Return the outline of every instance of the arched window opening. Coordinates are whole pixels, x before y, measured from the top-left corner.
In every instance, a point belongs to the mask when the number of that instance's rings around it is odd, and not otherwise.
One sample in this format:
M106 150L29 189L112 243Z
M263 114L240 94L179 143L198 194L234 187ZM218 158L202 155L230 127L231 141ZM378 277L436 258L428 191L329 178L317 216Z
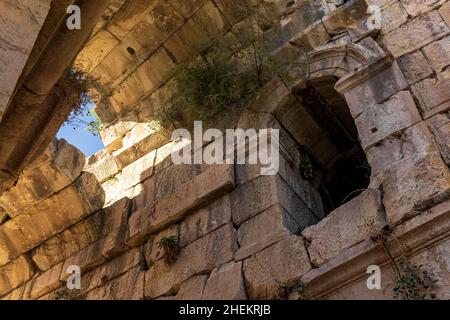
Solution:
M303 117L298 117L297 121L290 121L287 125L283 124L297 141L311 156L320 173L320 181L317 190L321 196L326 215L327 214L357 196L369 186L371 170L365 154L359 143L358 132L346 102L344 98L335 91L334 86L337 80L335 77L325 77L308 82L306 88L295 90L298 103L291 112L299 112L299 108L303 109ZM308 139L304 139L305 135L310 135ZM307 130L308 127L317 129Z

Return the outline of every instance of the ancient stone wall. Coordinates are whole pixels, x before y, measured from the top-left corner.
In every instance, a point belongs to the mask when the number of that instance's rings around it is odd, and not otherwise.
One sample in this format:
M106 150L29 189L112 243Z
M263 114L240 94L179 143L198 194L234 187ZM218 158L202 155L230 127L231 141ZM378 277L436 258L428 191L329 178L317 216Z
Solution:
M261 1L262 11L273 26L265 33L275 58L306 57L307 70L288 70L266 84L246 108L217 121L219 128L280 128L280 169L275 176L263 176L258 165L173 165L170 154L182 147L154 131L148 124L158 107L162 95L170 89L170 70L196 53L195 40L223 33L232 44L249 28L249 21L236 0L161 0L153 1L113 0L91 38L79 55L75 64L99 80L97 88L102 97L96 110L105 126L101 134L106 148L85 161L78 151L63 141L54 141L42 156L22 174L17 184L0 196L0 295L4 299L184 299L276 299L295 298L294 286L300 282L306 286L305 296L312 299L391 299L394 279L390 257L408 256L411 263L421 264L433 271L438 280L433 289L440 299L449 299L448 233L450 229L449 114L450 91L448 73L450 62L450 1L414 1ZM370 184L359 195L326 211L320 185L333 170L333 164L348 154L359 155L361 149L371 168ZM307 92L314 89L331 109L330 119L338 118L348 134L354 126L357 136L347 135L353 149L346 150L331 134L335 128L324 122L325 113L316 114L309 108ZM301 175L302 149L307 150L323 177L309 180ZM79 265L82 272L82 290L68 291L65 286L69 265ZM367 268L370 264L382 267L382 290L367 290ZM176 236L179 247L177 258L169 263L159 244L161 239ZM381 28L369 23L368 5L377 5L381 10ZM339 118L342 108L348 108L348 114Z

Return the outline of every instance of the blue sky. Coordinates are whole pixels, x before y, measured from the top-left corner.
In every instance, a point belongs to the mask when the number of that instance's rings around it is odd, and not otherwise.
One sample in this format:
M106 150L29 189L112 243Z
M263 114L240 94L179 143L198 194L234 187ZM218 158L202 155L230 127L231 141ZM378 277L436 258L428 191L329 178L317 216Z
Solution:
M57 134L57 139L63 138L83 152L87 157L91 155L104 148L104 146L100 138L87 130L85 123L89 123L95 119L87 114L80 116L80 120L79 125L73 126L75 125L64 124L60 129ZM87 108L92 109L93 105L91 105Z

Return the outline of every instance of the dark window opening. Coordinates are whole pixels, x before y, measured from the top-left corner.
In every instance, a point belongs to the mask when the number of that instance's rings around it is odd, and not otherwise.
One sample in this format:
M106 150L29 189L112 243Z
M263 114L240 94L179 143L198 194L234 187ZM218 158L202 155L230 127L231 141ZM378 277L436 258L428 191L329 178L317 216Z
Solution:
M320 127L321 135L309 149L317 148L312 152L315 163L321 173L321 180L317 190L321 196L326 214L339 207L357 196L367 188L370 181L371 169L367 161L366 156L360 145L356 126L344 98L337 93L334 88L337 79L330 77L311 81L305 89L299 89L295 93L301 105L309 115L309 121L313 121ZM320 149L317 145L324 145L328 147ZM302 141L297 141L304 147L308 150L308 146L302 145ZM326 159L319 159L323 153ZM297 126L303 126L300 122Z

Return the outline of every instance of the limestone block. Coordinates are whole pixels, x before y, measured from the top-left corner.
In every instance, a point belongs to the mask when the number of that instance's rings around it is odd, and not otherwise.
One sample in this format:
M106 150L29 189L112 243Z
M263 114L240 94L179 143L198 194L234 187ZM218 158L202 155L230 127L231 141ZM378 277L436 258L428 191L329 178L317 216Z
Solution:
M344 95L353 118L357 118L360 114L375 104L381 103L399 91L403 90L407 87L407 83L397 63L388 55L377 59L370 64L362 67L347 76L340 79L335 86L336 90Z
M450 118L448 113L446 114L438 114L428 120L427 122L433 133L438 144L439 149L444 160L447 165L450 166Z
M403 55L414 51L444 36L450 32L448 27L442 19L437 11L434 10L419 16L385 35L383 41L388 49L395 57L399 57Z
M364 240L369 239L371 235L376 235L381 229L383 221L384 212L379 191L374 189L368 189L360 195L336 209L326 218L315 225L304 230L302 234L309 244L307 247L312 264L317 267L320 266L346 249L351 247Z
M399 64L408 83L409 84L413 84L431 75L433 71L427 61L425 57L421 51L416 52L403 56L398 60Z
M137 266L142 266L144 261L144 257L142 253L139 248L134 248L111 260L92 271L85 278L90 279L83 282L83 276L82 279L82 288L83 292L87 292L91 290L102 286L103 285L116 278Z
M198 176L180 186L175 192L157 201L153 215L151 216L150 223L154 229L164 228L163 227L182 218L188 211L200 206L201 204L217 198L233 189L235 185L234 172L234 166L230 165L216 165L209 168Z
M203 300L247 300L247 298L242 271L242 262L231 262L213 270L203 290Z
M36 299L50 292L55 290L61 286L62 282L60 281L60 277L62 269L63 263L59 263L47 271L41 274L37 277L31 280L29 286L31 290L26 296L32 299Z
M425 47L423 50L426 56L431 63L431 65L436 72L442 72L446 67L450 65L450 35L438 41L436 41Z
M1 120L20 76L31 52L51 5L51 0L36 1L10 0L5 0L0 3L0 12L2 12L2 20L0 23L0 41L2 44L0 47L0 72L2 76L0 80L0 120Z
M141 59L146 59L150 53L154 51L185 22L185 20L180 13L176 10L168 3L162 0L158 0L153 2L148 13L141 21L123 40L124 44L128 47L132 47L137 57Z
M374 31L374 30L369 29L367 22L370 16L368 12L368 6L366 2L361 0L351 0L332 12L322 19L324 25L330 35L336 35L347 31L354 42L363 38L368 34Z
M131 187L136 185L152 176L154 169L154 160L157 152L151 152L127 166L122 170L122 185L123 191Z
M176 165L172 165L159 172L156 177L156 184L155 197L158 199L169 195L175 192L182 185L202 173L201 170L201 166L197 165L181 164Z
M94 36L78 55L75 61L75 67L80 70L88 74L102 61L119 42L112 34L105 30L101 30Z
M408 13L407 12L400 1L395 1L383 8L381 12L381 28L382 32L388 32L394 30L407 21L408 17Z
M21 230L17 222L13 219L9 220L0 226L0 266L5 264L13 259L17 258L20 254L26 252L30 246L30 242Z
M22 255L16 259L5 265L0 267L0 296L5 294L11 291L27 281L34 275L35 271L32 264L27 257Z
M107 26L107 30L119 39L124 38L141 20L147 13L150 6L154 1L152 0L142 0L140 1L134 1L129 3L125 6L121 10L117 12Z
M34 262L42 270L46 270L80 250L99 240L106 235L104 225L104 215L102 211L90 216L69 228L49 239L31 251L31 256Z
M233 222L238 225L268 208L278 203L289 213L294 220L302 229L318 221L314 214L296 194L289 187L279 176L261 176L241 186L234 190L231 195L231 201Z
M439 12L442 17L448 26L450 27L450 5L448 2L443 5L442 6L439 10Z
M27 238L29 245L28 250L73 224L79 221L84 217L100 209L103 204L104 195L98 183L93 175L86 172L84 172L72 185L49 198L41 202L14 218L21 231Z
M437 75L437 78L428 78L421 81L412 86L413 92L418 101L418 106L424 118L427 118L438 112L444 111L450 108L450 70L447 70Z
M188 245L182 249L178 258L174 264L169 266L162 260L157 261L146 274L145 289L145 297L156 298L175 291L180 287L181 283L188 279L194 275L212 271L215 268L233 259L234 253L237 247L236 238L236 232L231 224L222 227L200 239Z
M253 254L290 235L298 233L301 227L297 223L286 210L285 210L278 204L276 204L261 213L241 224L238 230L238 239L240 247L236 254L235 260L242 260Z
M128 249L128 247L125 243L128 229L128 219L131 209L131 202L129 198L125 198L120 200L104 210L105 214L105 222L104 233L106 237L103 249L103 254L106 258L110 259L122 253Z
M417 108L409 91L401 91L382 104L373 105L361 114L355 121L363 149L365 150L387 137L404 129L422 120Z
M201 300L205 285L208 279L208 275L198 275L190 278L182 283L176 297L177 300Z
M144 181L140 186L136 191L136 196L132 197L132 206L134 210L143 207L152 207L155 202L156 176L152 176L152 177Z
M183 62L193 54L197 50L201 44L200 39L206 40L219 35L229 28L228 24L224 17L212 1L207 1L176 33L167 40L164 46L175 57L178 62Z
M147 60L134 71L121 85L116 88L111 97L111 102L114 109L118 114L133 106L145 95L150 93L160 86L167 79L170 72L176 66L168 54L166 50L163 48L158 50ZM154 67L158 65L158 69Z
M12 218L55 193L70 185L80 174L85 162L84 155L76 148L66 142L62 139L51 144L45 152L49 154L50 159L39 166L24 171L21 176L16 185L0 196L0 204Z
M114 176L119 172L119 166L114 158L111 154L107 154L93 164L86 167L85 170L91 173L95 176L99 183L102 183Z
M144 296L144 280L145 272L142 271L140 265L131 269L126 273L119 277L114 279L103 286L99 288L92 290L82 297L85 300L143 300Z
M149 235L152 231L152 226L150 222L151 217L154 210L153 206L145 206L139 208L133 213L129 219L128 224L128 230L126 238L126 244L131 247L137 246L142 244L147 240Z
M294 235L289 237L256 254L244 261L243 270L247 292L249 299L281 299L285 298L285 287L290 285L311 269L309 260L302 238Z
M403 159L394 164L384 172L382 182L384 194L383 202L385 207L388 223L392 224L396 224L447 199L450 194L450 173L448 168L443 161L431 133L424 122L422 122L408 129L401 139L406 142L403 147L403 151L405 155Z
M145 253L146 260L149 265L153 264L157 261L163 258L164 253L164 249L159 247L159 243L163 238L170 237L176 237L177 241L179 241L179 234L180 236L179 229L179 225L173 225L168 228L154 235L153 240L147 243L147 247Z
M180 12L182 13L185 18L188 18L198 10L207 0L193 0L189 1L179 0L168 0L169 3L173 6Z
M447 0L437 0L439 1L433 0L418 1L410 0L401 0L408 14L414 17L418 15L429 11L439 7Z
M60 277L61 281L65 281L69 276L70 274L66 273L69 267L74 265L79 266L82 273L85 273L89 271L94 269L106 261L102 254L102 249L104 244L104 240L100 240L85 248L79 251L64 261L62 272Z
M190 243L223 226L231 221L231 207L229 194L215 201L209 205L200 209L194 213L190 214L180 225L180 246L183 247Z
M126 118L122 119L108 126L100 131L100 136L105 146L108 146L120 138L138 124L134 118L130 119Z
M292 37L289 43L294 46L300 48L304 52L308 52L326 43L330 38L326 28L321 21L317 21L308 27Z

